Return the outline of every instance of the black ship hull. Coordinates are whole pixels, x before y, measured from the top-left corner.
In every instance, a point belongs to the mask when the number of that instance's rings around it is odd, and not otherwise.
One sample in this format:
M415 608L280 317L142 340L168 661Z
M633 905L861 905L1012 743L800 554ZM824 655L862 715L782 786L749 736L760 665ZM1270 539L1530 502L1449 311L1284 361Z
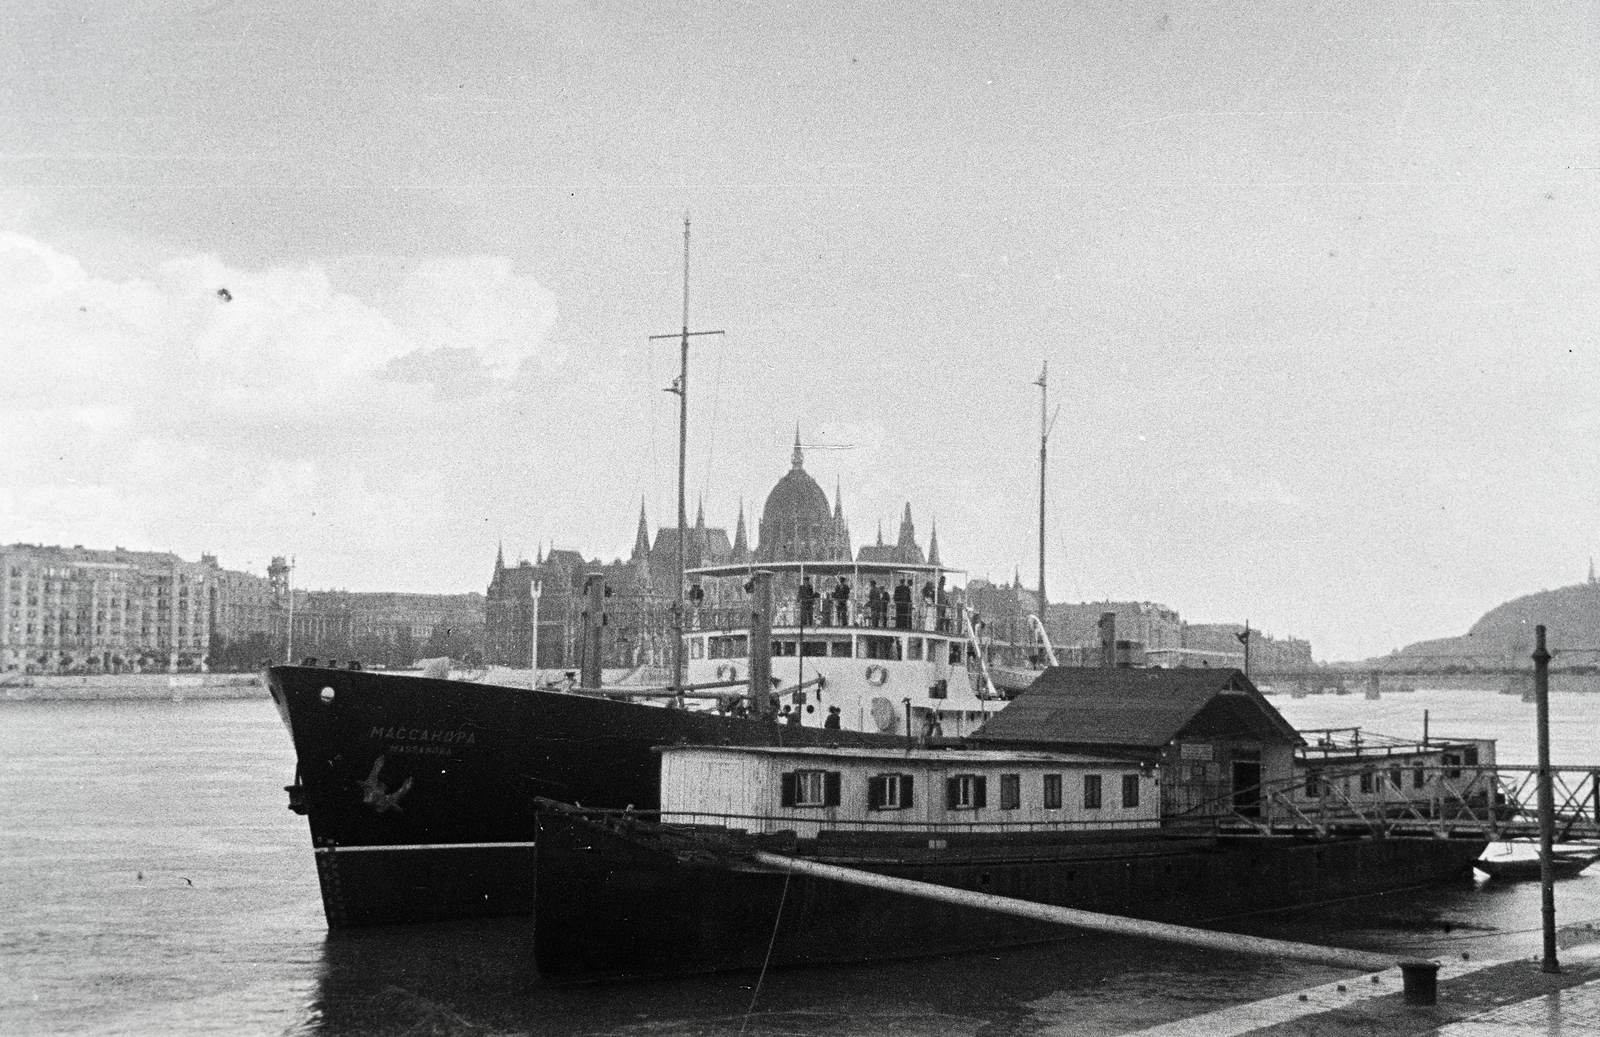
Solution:
M934 955L1060 939L1064 930L1054 926L906 895L747 865L734 848L668 839L625 821L596 822L561 812L547 812L539 818L534 939L539 974L553 982L600 982L718 971L846 963ZM1012 840L945 838L937 851L923 848L816 843L799 851L808 857L891 876L1059 906L1159 921L1194 924L1439 883L1468 876L1484 841L1429 838L1359 839L1322 842L1283 837L1181 838L1125 832L1052 840L1035 836Z
M537 796L599 808L654 810L660 797L660 759L654 747L677 743L748 745L904 745L903 737L783 726L768 722L579 695L329 668L282 666L269 668L266 683L293 739L298 765L290 802L308 818L328 924L335 928L531 913Z

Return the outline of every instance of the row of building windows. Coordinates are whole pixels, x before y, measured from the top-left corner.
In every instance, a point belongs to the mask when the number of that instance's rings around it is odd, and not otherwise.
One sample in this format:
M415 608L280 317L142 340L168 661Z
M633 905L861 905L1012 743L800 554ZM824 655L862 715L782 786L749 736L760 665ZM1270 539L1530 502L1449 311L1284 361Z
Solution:
M841 800L841 773L834 771L804 769L783 773L781 783L781 804L785 807L837 807ZM867 801L869 810L909 809L915 803L914 776L909 774L883 774L867 778ZM987 807L987 776L974 774L959 774L947 778L945 784L945 805L948 810L977 810ZM999 810L1015 810L1023 807L1022 775L1002 774L999 779ZM1062 809L1064 801L1064 775L1054 773L1041 775L1040 796L1043 809ZM1085 774L1082 783L1082 807L1088 811L1104 808L1104 776L1097 774ZM1121 809L1137 808L1140 803L1140 779L1138 774L1121 775Z

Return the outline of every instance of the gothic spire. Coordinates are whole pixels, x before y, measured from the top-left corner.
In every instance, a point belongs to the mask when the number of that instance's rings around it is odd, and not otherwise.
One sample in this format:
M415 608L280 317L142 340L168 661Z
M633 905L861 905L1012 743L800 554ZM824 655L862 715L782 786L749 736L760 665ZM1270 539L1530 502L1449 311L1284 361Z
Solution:
M698 498L698 507L695 528L699 531L703 532L705 528L705 523L703 495Z
M803 467L803 455L800 438L800 431L799 424L797 421L795 429L795 434L792 461L792 469L800 469Z
M644 501L642 497L635 543L631 557L632 561L641 561L647 558L650 551L649 534Z
M897 546L902 548L915 546L915 539L914 528L909 501L905 506L901 523Z
M736 562L746 560L749 554L746 526L742 497L741 496L736 531L732 551L732 560Z
M937 526L936 519L933 523L928 552L928 565L937 566L941 564L939 553L937 537Z
M877 524L877 535L876 546L880 547L884 547L883 538L881 517Z
M504 563L503 548L503 539L498 543L497 551L497 555L495 563L495 570L496 574L502 573L505 567Z

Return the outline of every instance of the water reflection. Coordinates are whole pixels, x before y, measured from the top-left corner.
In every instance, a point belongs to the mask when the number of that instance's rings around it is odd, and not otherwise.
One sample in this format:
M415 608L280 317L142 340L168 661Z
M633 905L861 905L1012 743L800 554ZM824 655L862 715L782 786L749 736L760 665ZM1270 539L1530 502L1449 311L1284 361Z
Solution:
M757 994L752 973L595 987L555 987L540 982L533 968L531 926L523 919L331 933L322 945L313 1000L293 1034L350 1037L435 1034L734 1034L989 1035L1054 1031L1078 1034L1117 1033L1324 983L1348 974L1317 966L1219 954L1094 934L1076 934L1055 943L1006 951L853 967L832 967L768 973ZM1427 956L1509 957L1538 951L1538 885L1478 881L1249 920L1233 928L1262 935ZM1600 882L1585 878L1561 884L1562 924L1600 917Z
M1073 1033L1116 1032L1237 1002L1241 989L1267 996L1326 981L1339 973L1317 967L1203 953L1146 942L1084 934L1046 945L997 952L854 967L832 967L768 973L756 993L757 975L748 973L597 987L557 988L539 982L531 964L531 930L525 922L512 920L334 934L324 944L314 1001L294 1033L330 1037L407 1034L869 1034L959 1034L1027 1032L1070 1023Z

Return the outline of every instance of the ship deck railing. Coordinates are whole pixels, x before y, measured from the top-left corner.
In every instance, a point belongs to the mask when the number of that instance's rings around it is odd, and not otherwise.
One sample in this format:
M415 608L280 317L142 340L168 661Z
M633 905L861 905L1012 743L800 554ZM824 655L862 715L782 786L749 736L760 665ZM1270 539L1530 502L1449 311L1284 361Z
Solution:
M838 601L820 597L808 616L796 602L775 606L772 625L775 632L800 629L820 633L932 634L961 637L957 605L953 603L930 603L918 596L906 612L898 611L891 600L886 609L874 610L865 601L852 597L840 614ZM685 614L687 633L739 634L748 632L751 615L749 605L689 607Z
M1425 835L1441 838L1484 838L1494 841L1532 838L1538 835L1537 786L1539 767L1517 764L1417 766L1390 766L1369 760L1360 764L1319 766L1314 774L1247 787L1232 788L1162 819L1170 827L1215 824L1220 832L1230 834L1398 837ZM1557 841L1600 840L1600 766L1552 768Z

